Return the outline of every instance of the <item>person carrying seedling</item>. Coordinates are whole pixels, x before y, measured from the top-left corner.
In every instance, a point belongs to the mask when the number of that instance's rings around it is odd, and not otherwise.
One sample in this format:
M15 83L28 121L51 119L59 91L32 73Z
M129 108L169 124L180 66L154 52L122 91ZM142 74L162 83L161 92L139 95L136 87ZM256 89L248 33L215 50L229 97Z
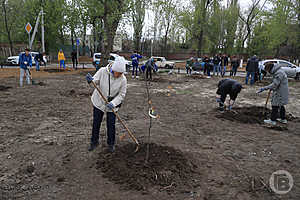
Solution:
M63 52L61 48L58 53L58 61L60 65L60 69L62 65L65 71L66 66L65 68L65 57Z
M264 123L272 125L276 125L276 120L280 122L280 123L287 124L285 105L289 104L288 103L289 98L288 79L286 73L280 68L282 67L277 64L269 63L265 65L265 70L273 76L273 80L271 84L265 87L261 88L260 89L257 93L260 93L266 90L271 90L273 91L272 95L272 99L271 101L272 107L271 118L267 120L264 120ZM276 118L278 117L278 111L280 108L280 118Z
M86 79L89 84L93 81L97 85L98 85L100 90L107 99L109 103L107 105L105 102L96 89L95 89L91 98L93 105L93 124L91 140L90 146L88 150L93 151L99 144L99 133L102 120L105 112L107 117L107 143L109 148L108 150L112 153L115 149L115 128L116 116L112 111L118 111L126 95L127 84L127 80L124 74L126 70L126 64L125 59L121 58L117 58L110 67L110 64L106 67L100 68L93 77L89 74L87 74Z
M133 69L132 74L132 78L137 78L137 79L139 78L138 73L139 58L140 60L142 57L141 55L136 52L138 51L134 51L132 55L131 56Z
M30 53L29 54L30 49L26 48L25 51L26 52L19 55L20 72L20 87L24 86L23 85L23 78L26 72L26 76L27 84L30 84L30 73L28 67L32 67L32 57Z
M217 99L217 103L219 103L219 109L220 111L224 111L225 107L225 101L228 94L230 95L229 105L228 109L231 110L239 93L241 92L242 86L238 81L230 79L224 79L220 81L219 80L217 94L218 95L216 101Z

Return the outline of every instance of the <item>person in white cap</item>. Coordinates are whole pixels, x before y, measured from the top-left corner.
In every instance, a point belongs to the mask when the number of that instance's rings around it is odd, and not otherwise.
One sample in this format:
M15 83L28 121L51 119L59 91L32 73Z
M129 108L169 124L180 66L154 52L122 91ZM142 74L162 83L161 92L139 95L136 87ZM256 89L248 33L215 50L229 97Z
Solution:
M107 105L96 89L95 89L91 98L93 105L93 124L91 142L90 146L88 150L93 151L99 144L99 134L100 128L104 113L107 112L107 142L110 153L114 152L115 148L115 125L116 117L112 110L117 111L125 97L126 93L127 85L127 80L124 74L123 74L126 70L126 63L124 58L120 57L115 60L112 65L108 65L108 66L97 71L93 78L89 73L86 77L86 79L89 84L93 81L99 88L103 94L103 95L107 97L109 103Z

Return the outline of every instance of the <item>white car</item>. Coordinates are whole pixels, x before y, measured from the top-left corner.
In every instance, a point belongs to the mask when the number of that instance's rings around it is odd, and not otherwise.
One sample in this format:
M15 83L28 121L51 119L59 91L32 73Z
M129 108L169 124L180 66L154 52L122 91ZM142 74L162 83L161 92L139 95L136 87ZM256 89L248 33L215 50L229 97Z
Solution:
M262 71L265 75L266 73L264 69L266 63L275 63L280 65L281 67L281 69L283 69L289 78L296 78L294 79L299 80L300 78L300 67L294 64L284 60L275 59L271 59L267 60L264 60L259 62L259 68L263 70Z
M100 62L101 58L101 53L94 53L93 58L93 62L94 66L97 61ZM123 57L119 55L114 53L110 53L110 57L108 61L110 63L116 59L118 57ZM126 65L131 66L131 61L126 60L124 57L123 58L125 59L126 63Z
M15 65L19 65L19 56L10 56L12 57L8 57L6 61L8 64ZM32 65L35 65L35 62L34 57L38 54L40 53L38 52L30 52L30 53L32 57ZM24 53L26 52L22 52L20 54Z
M169 61L166 60L165 57L151 57L156 60L155 64L160 68L164 68L171 69L175 67L175 62Z

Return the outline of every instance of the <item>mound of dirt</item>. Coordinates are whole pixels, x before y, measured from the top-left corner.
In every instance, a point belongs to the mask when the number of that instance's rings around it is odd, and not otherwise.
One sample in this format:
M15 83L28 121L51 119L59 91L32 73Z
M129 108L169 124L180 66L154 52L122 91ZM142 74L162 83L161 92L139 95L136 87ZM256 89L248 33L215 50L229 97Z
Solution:
M0 85L0 91L6 91L10 89L11 87L12 89L12 87Z
M263 124L263 120L266 118L270 117L271 111L270 109L266 109L266 113L264 117L264 107L250 106L252 107L246 107L234 108L233 111L228 111L216 115L217 118L221 118L226 119L232 121L236 121L241 123L252 124ZM290 114L287 114L286 116L288 121L292 121L298 118Z
M99 158L96 164L96 168L102 171L104 177L117 184L121 185L121 189L128 190L146 191L150 188L157 188L160 190L165 190L169 192L180 191L186 191L198 183L192 182L200 174L196 171L198 167L190 161L193 159L188 159L184 153L171 147L157 145L152 143L150 147L149 163L145 163L147 145L145 144L141 145L140 150L134 154L135 144L128 144L121 147L116 150L116 153L110 154L104 154L102 151L99 155Z
M55 73L67 71L69 70L59 69L44 69L43 71L50 73Z

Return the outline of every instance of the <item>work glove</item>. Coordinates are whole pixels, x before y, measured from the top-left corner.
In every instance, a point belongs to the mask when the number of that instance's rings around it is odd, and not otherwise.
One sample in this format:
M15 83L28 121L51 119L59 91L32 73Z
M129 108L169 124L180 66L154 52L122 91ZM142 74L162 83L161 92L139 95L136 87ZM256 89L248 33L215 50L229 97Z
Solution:
M258 92L256 93L258 94L264 91L266 89L264 88L260 88Z
M94 79L89 72L86 76L86 79L88 83L89 85Z
M27 65L29 63L26 61L24 61L24 64Z
M107 104L106 107L111 110L115 108L115 107L112 102L111 102Z

